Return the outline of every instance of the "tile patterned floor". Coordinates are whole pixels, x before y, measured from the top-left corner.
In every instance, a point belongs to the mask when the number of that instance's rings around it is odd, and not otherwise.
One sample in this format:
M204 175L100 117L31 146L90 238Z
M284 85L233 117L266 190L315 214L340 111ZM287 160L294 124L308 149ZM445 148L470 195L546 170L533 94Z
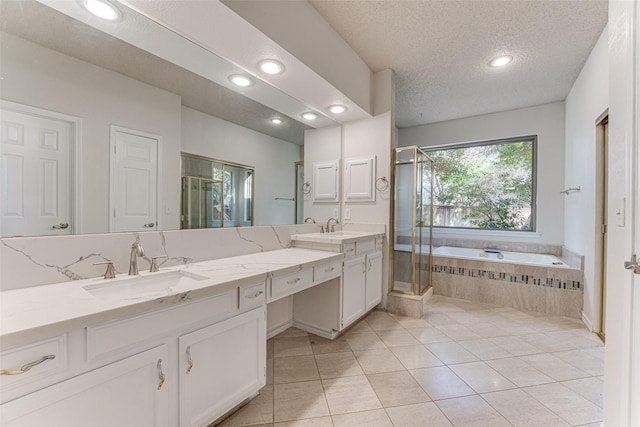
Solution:
M544 315L435 295L427 304L424 319L410 319L375 310L339 338L331 341L291 328L268 341L268 379L259 396L222 423L221 427L256 426L294 427L463 426L495 427L500 426L599 426L602 419L602 403L604 348L597 336L588 332L579 320Z

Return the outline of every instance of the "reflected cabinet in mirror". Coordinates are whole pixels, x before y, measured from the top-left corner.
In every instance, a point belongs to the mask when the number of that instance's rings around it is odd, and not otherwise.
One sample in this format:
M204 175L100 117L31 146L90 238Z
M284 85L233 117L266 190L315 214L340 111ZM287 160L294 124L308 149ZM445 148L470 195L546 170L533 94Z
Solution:
M179 229L201 227L291 224L304 214L294 205L295 163L302 160L305 125L288 118L277 128L269 120L279 113L189 70L155 55L168 45L160 40L174 40L178 51L193 52L206 65L222 59L118 3L127 19L108 25L75 19L68 10L80 8L80 1L55 2L14 0L0 2L0 60L2 64L0 93L2 130L0 173L2 182L0 230L2 237ZM181 152L225 161L222 176L180 173ZM185 207L181 194L190 188L190 218L181 218ZM132 40L137 39L150 43L143 49ZM234 169L231 165L253 165ZM225 181L225 172L234 179Z

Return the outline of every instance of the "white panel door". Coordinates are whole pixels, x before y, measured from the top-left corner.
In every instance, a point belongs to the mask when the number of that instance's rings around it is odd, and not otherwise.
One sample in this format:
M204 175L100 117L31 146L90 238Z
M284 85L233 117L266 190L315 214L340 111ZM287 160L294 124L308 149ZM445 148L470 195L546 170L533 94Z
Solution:
M157 191L158 169L158 152L160 137L142 133L113 126L111 132L111 155L110 200L110 231L120 232L125 231L148 231L155 230L157 226Z
M1 201L1 224L2 236L58 235L69 234L73 228L71 224L71 146L72 124L68 122L3 108L1 112L1 156L0 169L2 186Z

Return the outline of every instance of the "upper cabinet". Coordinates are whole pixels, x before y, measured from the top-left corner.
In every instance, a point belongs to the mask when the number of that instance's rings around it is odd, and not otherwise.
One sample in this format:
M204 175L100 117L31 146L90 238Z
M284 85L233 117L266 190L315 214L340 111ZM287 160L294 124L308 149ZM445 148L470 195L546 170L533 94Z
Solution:
M330 160L332 161L314 162L313 165L313 180L312 184L313 192L313 202L338 202L339 186L339 160Z
M376 160L376 156L368 156L364 157L345 159L345 202L360 202L375 201L375 180Z

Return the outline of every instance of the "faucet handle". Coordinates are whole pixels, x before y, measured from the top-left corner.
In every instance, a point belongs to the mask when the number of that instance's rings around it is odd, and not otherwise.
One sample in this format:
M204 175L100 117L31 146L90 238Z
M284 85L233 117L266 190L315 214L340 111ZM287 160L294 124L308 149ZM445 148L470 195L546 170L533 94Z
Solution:
M157 272L159 271L157 263L157 259L166 258L167 258L167 255L159 255L161 256L157 256L151 257L151 263L149 272Z
M325 233L324 227L325 226L321 225L320 233Z
M106 270L104 274L104 279L111 279L115 278L115 272L113 264L113 261L103 261L105 262L101 262L93 263L93 265L107 265Z

